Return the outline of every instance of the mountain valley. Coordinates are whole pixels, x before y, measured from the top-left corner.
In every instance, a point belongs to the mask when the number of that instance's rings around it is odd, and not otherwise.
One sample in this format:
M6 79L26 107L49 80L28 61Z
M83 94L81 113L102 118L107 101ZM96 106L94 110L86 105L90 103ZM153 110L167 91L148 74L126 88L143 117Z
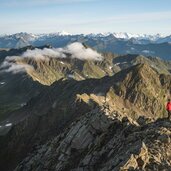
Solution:
M73 43L70 50L70 45L60 48L55 48L49 45L40 47L29 46L18 49L13 49L7 50L3 48L0 52L0 93L1 97L0 102L1 106L0 115L0 170L7 171L30 171L35 170L80 171L84 170L89 171L100 170L104 171L131 170L170 170L171 166L170 150L171 130L171 122L166 118L167 114L165 108L165 104L171 93L171 62L160 58L133 54L122 55L97 52L89 46L79 43ZM8 111L6 105L10 106Z

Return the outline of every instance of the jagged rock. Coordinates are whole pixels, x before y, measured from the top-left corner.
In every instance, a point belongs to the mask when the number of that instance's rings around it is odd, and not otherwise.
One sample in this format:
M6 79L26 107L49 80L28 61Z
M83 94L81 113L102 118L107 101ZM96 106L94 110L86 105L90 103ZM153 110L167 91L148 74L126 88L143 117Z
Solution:
M117 116L113 121L107 119L108 115L96 110L89 113L89 117L83 115L77 122L77 124L70 124L72 125L67 135L67 128L64 133L65 136L59 141L54 141L59 138L51 139L45 146L38 149L38 155L34 155L26 158L15 170L16 171L23 170L20 168L31 168L38 169L41 161L42 161L43 167L48 166L48 169L53 170L53 168L58 171L65 171L90 170L108 171L125 170L158 170L162 168L167 170L170 166L170 161L171 153L167 151L170 149L171 151L170 141L167 141L171 135L171 126L166 128L164 127L166 120L161 120L153 122L147 124L142 126L132 125L129 120L125 118L124 121L117 120ZM94 129L94 137L89 131L89 130L94 122L94 118L101 119L103 118L106 117L106 121L105 124L108 125L105 129L101 129L101 134L98 133L98 129ZM54 154L57 162L51 162ZM167 132L167 136L164 134L158 134L163 132ZM73 141L78 143L73 146ZM162 163L164 159L167 165ZM87 140L86 145L84 142L85 138ZM87 135L91 135L89 140ZM78 126L83 123L82 127ZM71 140L69 142L69 136ZM88 144L91 145L89 148ZM68 153L67 151L71 151Z

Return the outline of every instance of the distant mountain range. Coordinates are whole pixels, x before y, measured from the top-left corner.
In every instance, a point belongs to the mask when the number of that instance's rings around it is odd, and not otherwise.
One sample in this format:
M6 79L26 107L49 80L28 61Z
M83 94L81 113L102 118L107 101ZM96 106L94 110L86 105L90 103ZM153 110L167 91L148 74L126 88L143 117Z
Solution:
M62 31L64 32L60 32L48 34L36 34L20 33L9 35L0 35L0 48L19 48L31 45L36 46L43 46L48 44L54 47L61 47L65 46L70 43L77 42L84 43L92 47L100 52L110 52L118 54L139 54L147 56L155 56L160 57L167 60L171 60L171 36L164 36L159 34L153 35L140 34L118 33L111 33L85 34L75 34L75 35Z
M8 39L13 38L20 38L26 41L34 41L38 39L41 39L49 37L62 36L76 36L93 37L106 37L112 35L116 38L121 39L130 40L128 39L146 40L150 41L151 42L158 43L171 42L171 35L167 36L165 36L161 34L147 35L149 34L135 34L123 32L118 33L114 32L115 33L110 32L104 33L99 33L81 34L73 34L63 31L61 32L51 33L43 34L39 34L25 33L23 32L14 34L10 34L0 35L1 39L3 37Z

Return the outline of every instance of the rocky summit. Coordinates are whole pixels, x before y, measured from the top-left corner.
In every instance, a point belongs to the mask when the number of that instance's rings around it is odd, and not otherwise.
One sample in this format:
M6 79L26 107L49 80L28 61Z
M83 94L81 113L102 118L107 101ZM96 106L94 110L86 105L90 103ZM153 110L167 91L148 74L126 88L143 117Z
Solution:
M146 62L139 62L137 65L135 61L143 58L133 56L128 62L123 64L123 57L116 56L105 61L101 61L97 62L96 66L103 70L104 62L111 61L110 65L116 66L116 60L120 60L121 64L118 64L117 69L114 73L102 75L93 75L89 78L79 79L66 79L66 77L60 78L48 86L37 87L38 93L33 97L23 106L9 113L7 118L1 122L0 135L0 170L5 171L51 171L97 171L142 170L146 171L163 170L171 170L171 121L166 119L167 115L165 108L165 103L171 92L171 76L168 68L163 72L161 65L153 65ZM154 64L157 59L153 62L150 58L146 60ZM84 68L80 74L87 71ZM162 65L168 66L163 61ZM79 71L74 68L74 72ZM79 59L74 61L79 62ZM25 74L29 75L29 72Z
M159 120L148 123L145 118L139 118L139 122L133 122L130 118L124 117L123 118L116 112L111 112L105 109L99 109L97 108L80 117L75 121L68 125L63 132L63 133L55 137L42 146L38 146L34 152L30 154L16 167L15 171L40 170L53 170L60 171L64 170L73 171L96 171L141 170L171 170L171 145L170 141L171 135L171 122L167 120Z

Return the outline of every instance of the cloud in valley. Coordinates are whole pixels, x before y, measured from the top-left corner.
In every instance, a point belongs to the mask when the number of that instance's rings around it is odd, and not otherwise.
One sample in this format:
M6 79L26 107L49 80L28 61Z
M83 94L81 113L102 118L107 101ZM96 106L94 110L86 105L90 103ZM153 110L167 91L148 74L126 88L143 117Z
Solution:
M16 74L22 72L28 71L30 70L34 70L33 66L26 64L16 63L13 61L6 59L2 64L0 67L0 72L10 72L14 74Z
M40 49L28 50L22 54L22 57L38 59L44 60L50 57L51 58L65 58L67 57L66 54L71 54L70 58L76 58L82 60L102 60L102 55L93 50L89 48L85 48L81 43L77 42L74 43L70 44L63 48L54 48L50 49L48 48Z
M81 43L74 43L69 45L64 49L64 53L65 51L71 54L72 54L72 58L77 58L83 60L101 60L103 59L101 55L95 51L89 48L85 48Z
M37 49L37 48L33 50L28 50L22 54L22 57L29 58L31 58L43 60L47 60L49 57L54 58L60 58L58 57L62 58L66 57L62 52L60 49L54 49L56 48L51 49L47 48L41 49Z

